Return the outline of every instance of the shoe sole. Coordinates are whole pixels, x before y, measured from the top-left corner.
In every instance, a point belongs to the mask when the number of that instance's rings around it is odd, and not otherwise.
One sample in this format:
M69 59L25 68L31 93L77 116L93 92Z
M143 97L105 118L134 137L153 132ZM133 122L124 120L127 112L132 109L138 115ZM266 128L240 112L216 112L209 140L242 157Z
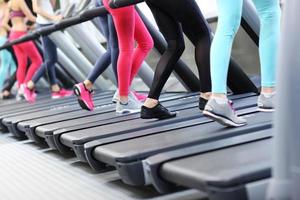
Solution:
M177 116L177 112L176 111L175 115L166 117L159 117L161 118L155 117L146 117L141 115L140 118L143 119L153 119L164 120L174 118Z
M208 111L203 110L203 115L223 125L229 127L239 127L244 126L248 123L238 124L228 119L215 114Z
M264 108L258 107L257 110L261 112L267 112L268 113L275 112L275 111L274 107L273 109Z
M85 102L85 101L82 100L80 96L80 89L76 86L74 86L73 91L74 93L77 97L78 102L81 108L89 111L92 111Z
M129 114L138 113L141 111L139 110L133 110L125 109L121 111L116 111L117 115L122 115Z

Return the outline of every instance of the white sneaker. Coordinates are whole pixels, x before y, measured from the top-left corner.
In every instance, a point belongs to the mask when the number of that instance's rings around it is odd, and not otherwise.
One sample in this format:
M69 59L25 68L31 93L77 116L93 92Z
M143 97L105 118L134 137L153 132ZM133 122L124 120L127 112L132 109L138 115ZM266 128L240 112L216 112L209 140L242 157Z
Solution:
M140 102L133 99L129 97L128 100L129 101L125 104L121 103L123 102L118 101L116 107L116 113L119 114L124 114L137 113L141 111L142 104Z

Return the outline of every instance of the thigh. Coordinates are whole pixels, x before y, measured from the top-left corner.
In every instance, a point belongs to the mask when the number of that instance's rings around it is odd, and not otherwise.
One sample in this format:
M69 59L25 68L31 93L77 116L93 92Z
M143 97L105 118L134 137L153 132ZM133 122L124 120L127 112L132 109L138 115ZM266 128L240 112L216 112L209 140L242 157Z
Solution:
M27 57L32 60L37 59L38 59L42 60L40 55L38 51L36 46L35 45L32 41L30 41L28 42L22 43L20 46L21 49L24 54Z
M43 38L42 36L42 41L43 49L44 59L47 60L56 60L57 58L57 48L55 44L48 36L44 36Z
M135 40L139 43L143 43L145 42L152 41L152 38L148 30L138 13L134 8L134 10L134 27L135 27L134 32L134 36Z
M147 2L148 5L152 12L156 22L158 26L160 31L163 35L164 37L167 41L174 40L179 40L183 41L183 35L181 25L171 16L167 13L162 10L155 5L150 2Z
M279 0L252 0L256 8L259 13L271 11L277 10L279 7Z
M15 54L17 59L18 65L20 67L26 67L27 61L27 57L25 51L24 53L21 47L20 48L20 43L19 45L14 45L13 48Z

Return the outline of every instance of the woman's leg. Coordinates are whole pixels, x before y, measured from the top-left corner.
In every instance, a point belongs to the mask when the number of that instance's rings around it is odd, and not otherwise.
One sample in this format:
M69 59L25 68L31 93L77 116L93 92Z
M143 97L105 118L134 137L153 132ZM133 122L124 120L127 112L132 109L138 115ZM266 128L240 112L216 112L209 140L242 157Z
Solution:
M217 0L218 10L219 14L217 30L211 48L211 53L210 57L211 63L212 94L212 98L208 102L205 107L203 114L215 120L223 125L236 127L246 125L247 121L242 118L238 117L227 98L227 77L232 45L235 36L240 24L243 0ZM236 77L237 79L240 77Z
M142 63L146 57L153 47L154 43L152 38L144 23L140 17L136 10L134 10L135 25L134 36L134 37L137 42L137 46L134 50L133 54L133 58L131 71L130 80L130 84L138 72L140 68Z
M33 76L41 65L42 63L42 58L37 49L34 43L31 41L32 42L27 42L20 44L20 47L24 53L25 51L27 56L31 61L31 63L27 71L26 76L24 82L26 83L31 80Z
M26 55L19 46L20 45L14 45L13 47L15 54L16 55L18 64L16 77L17 77L18 88L23 84L24 84L27 68L27 59Z
M262 84L261 94L258 99L258 110L263 111L269 112L270 111L274 111L275 84L276 62L277 58L279 41L280 27L280 20L281 12L279 4L279 0L267 0L261 1L257 0L253 0L258 12L260 18L260 22L261 26L260 31L259 50L261 67L261 86Z
M215 94L227 94L227 79L228 69L233 41L236 34L238 30L241 20L241 16L243 1L241 0L217 0L218 10L218 24L215 36L212 43L210 59L211 63L212 92Z
M7 76L8 71L10 66L10 55L8 51L4 49L0 51L1 64L0 73L0 89L2 90L3 85L5 80ZM7 40L6 37L0 37L0 46L2 46L6 41Z
M153 14L160 31L163 35L166 40L168 45L166 50L161 57L156 67L154 78L148 97L152 99L158 100L162 90L164 86L171 74L174 69L175 65L181 56L185 48L185 46L181 27L179 23L174 20L173 18L151 3L147 1L147 3Z
M275 79L276 63L278 51L279 38L280 28L280 17L281 13L278 0L263 0L265 1L257 0L253 0L258 12L260 19L261 28L260 29L259 52L261 65L262 87L275 87Z
M100 75L107 69L111 62L111 51L109 43L110 43L109 38L108 18L108 17L109 16L105 15L107 16L99 17L99 20L102 32L105 37L106 37L108 46L107 50L97 61L94 67L94 68L88 76L87 81L85 81L85 83L88 89L92 89L93 84Z
M119 91L120 99L125 98L122 100L127 101L128 94L129 92L129 88L132 71L134 48L134 41L135 19L135 15L134 6L129 6L131 7L127 7L113 10L113 12L111 8L111 13L113 17L114 22L117 33L119 43L119 47L118 70L118 77Z
M43 52L44 56L44 62L38 70L34 75L32 79L33 82L35 83L39 82L38 81L46 72L47 70L48 74L50 83L52 86L57 84L57 81L55 69L55 65L57 61L57 49L56 45L52 42L48 36L46 36L42 37Z

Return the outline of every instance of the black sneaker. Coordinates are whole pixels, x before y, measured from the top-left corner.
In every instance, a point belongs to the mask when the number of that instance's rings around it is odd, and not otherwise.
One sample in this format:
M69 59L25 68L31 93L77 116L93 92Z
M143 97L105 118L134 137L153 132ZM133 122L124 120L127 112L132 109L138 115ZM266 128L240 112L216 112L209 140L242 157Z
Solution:
M202 111L203 111L208 101L208 100L205 99L201 97L199 99L199 110Z
M171 118L176 117L176 112L171 112L166 108L159 103L154 107L152 108L145 107L147 106L142 106L141 111L141 118L144 119L158 119L162 120L163 119L167 119Z

